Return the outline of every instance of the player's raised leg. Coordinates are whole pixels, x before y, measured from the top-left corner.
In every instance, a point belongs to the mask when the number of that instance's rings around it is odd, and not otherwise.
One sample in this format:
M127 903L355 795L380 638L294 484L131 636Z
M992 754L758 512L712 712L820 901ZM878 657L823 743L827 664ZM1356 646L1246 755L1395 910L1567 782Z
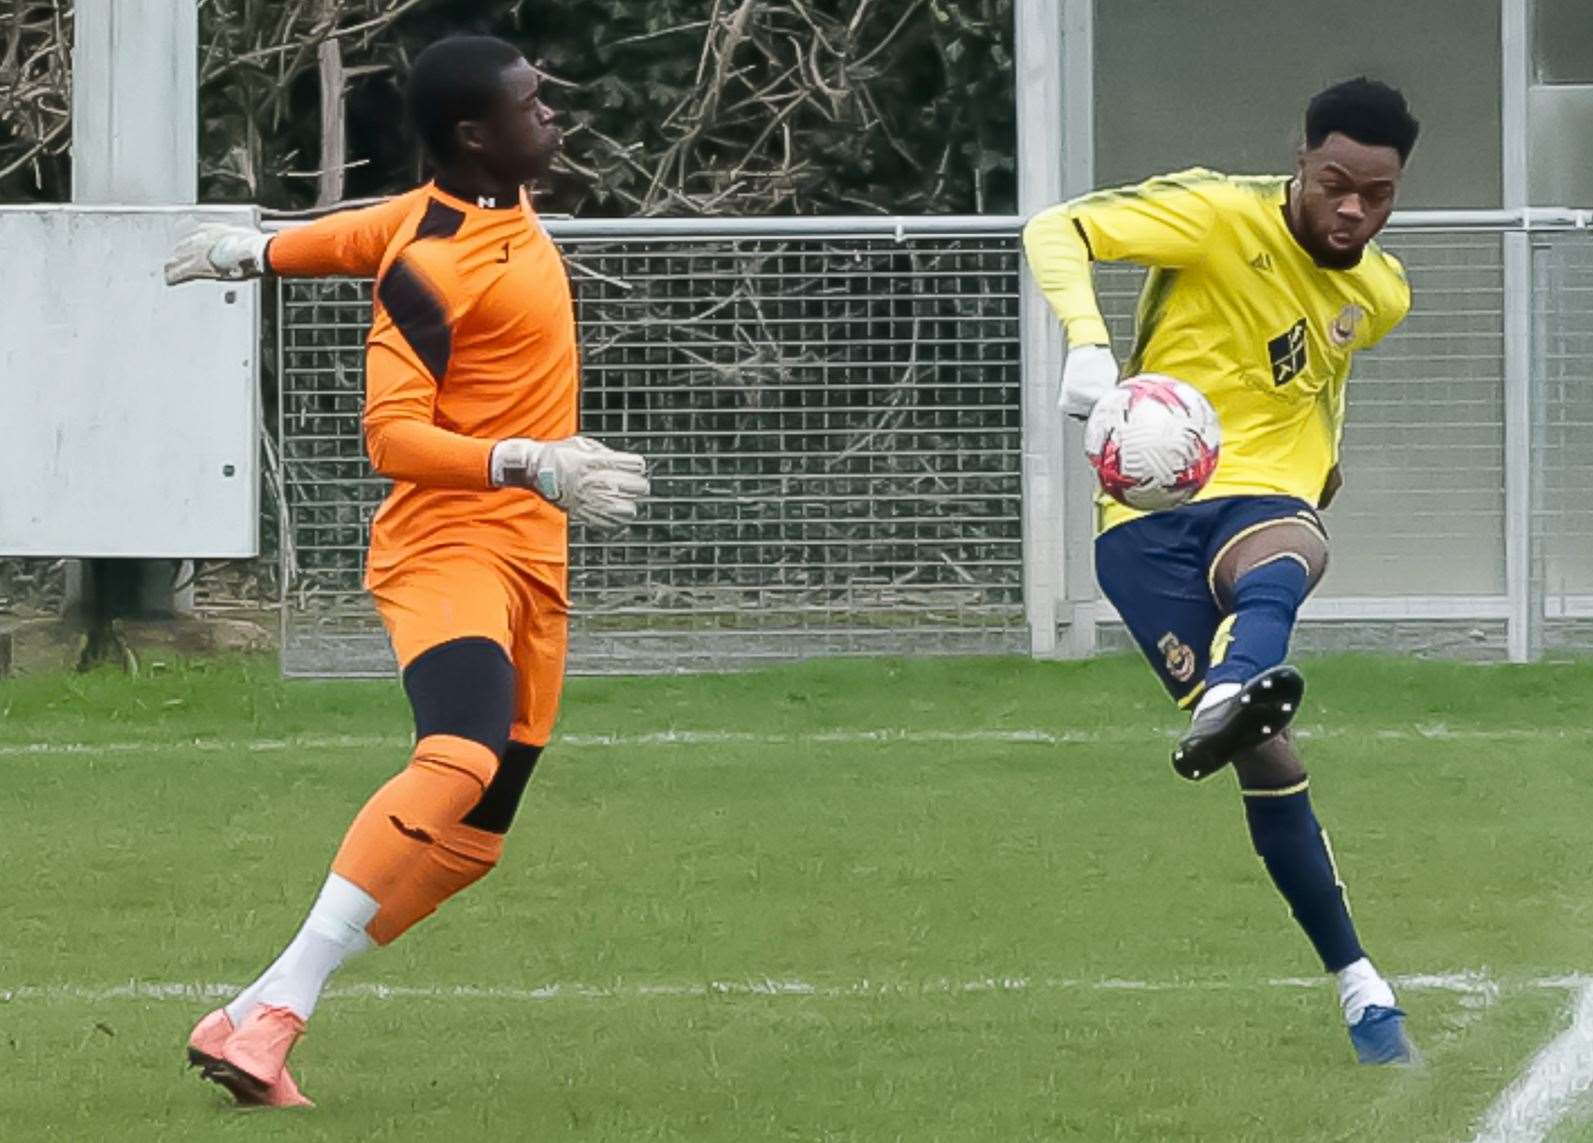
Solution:
M1297 670L1283 664L1300 607L1324 574L1329 556L1325 533L1302 502L1258 498L1239 506L1246 511L1275 505L1275 515L1243 527L1222 543L1210 560L1209 584L1213 599L1226 615L1212 647L1206 685L1189 726L1173 751L1173 766L1183 777L1197 779L1209 776L1239 754L1286 730L1299 710L1305 682Z
M1307 772L1287 732L1234 758L1252 844L1328 972L1337 976L1341 1006L1358 1059L1367 1064L1407 1063L1414 1056L1392 988L1377 971L1363 949L1348 908L1345 890L1327 836L1312 810Z

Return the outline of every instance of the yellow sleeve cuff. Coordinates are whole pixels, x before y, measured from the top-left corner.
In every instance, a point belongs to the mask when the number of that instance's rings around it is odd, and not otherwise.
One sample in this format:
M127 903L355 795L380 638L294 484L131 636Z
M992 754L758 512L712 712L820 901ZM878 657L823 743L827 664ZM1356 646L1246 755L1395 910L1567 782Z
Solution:
M1068 344L1071 348L1086 345L1097 345L1110 346L1111 339L1104 319L1096 313L1091 315L1077 316L1067 321L1066 326Z

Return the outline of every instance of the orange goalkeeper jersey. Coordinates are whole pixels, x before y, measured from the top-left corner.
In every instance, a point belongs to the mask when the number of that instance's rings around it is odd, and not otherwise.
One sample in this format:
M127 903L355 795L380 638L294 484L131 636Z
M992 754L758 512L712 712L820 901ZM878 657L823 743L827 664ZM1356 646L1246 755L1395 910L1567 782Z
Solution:
M578 356L570 286L560 255L525 198L503 206L464 201L430 184L368 208L340 212L274 237L267 251L272 271L284 276L366 276L375 278L374 318L367 345L364 431L371 462L395 484L373 521L369 568L377 575L418 554L463 545L489 549L511 562L566 562L567 528L564 514L528 490L492 488L488 460L493 443L506 438L562 439L576 433L578 405Z

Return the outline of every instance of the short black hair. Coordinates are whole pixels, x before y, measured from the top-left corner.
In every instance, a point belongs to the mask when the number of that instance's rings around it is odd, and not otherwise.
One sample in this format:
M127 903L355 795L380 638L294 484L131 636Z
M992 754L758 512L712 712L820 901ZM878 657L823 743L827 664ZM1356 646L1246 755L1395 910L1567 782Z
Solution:
M1321 145L1328 135L1337 132L1367 146L1391 146L1398 152L1402 164L1407 160L1417 140L1421 124L1412 116L1403 93L1386 84L1363 76L1336 84L1313 97L1306 110L1305 129L1307 147L1313 149Z
M502 70L525 58L517 47L507 41L486 35L455 35L432 43L415 58L406 89L406 111L415 132L434 162L448 162L456 156L455 128L459 122L484 118L498 92Z

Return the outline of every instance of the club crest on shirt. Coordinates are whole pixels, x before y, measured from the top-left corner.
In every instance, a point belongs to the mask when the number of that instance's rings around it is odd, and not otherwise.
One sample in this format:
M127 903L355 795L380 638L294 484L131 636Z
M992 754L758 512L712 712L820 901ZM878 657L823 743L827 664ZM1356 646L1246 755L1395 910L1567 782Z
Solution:
M1158 640L1157 647L1164 655L1165 666L1169 675L1178 682L1188 682L1194 675L1197 665L1195 652L1170 631Z
M1354 342L1359 326L1366 316L1366 310L1358 304L1350 304L1343 309L1331 324L1328 331L1331 342L1338 348L1347 348Z

